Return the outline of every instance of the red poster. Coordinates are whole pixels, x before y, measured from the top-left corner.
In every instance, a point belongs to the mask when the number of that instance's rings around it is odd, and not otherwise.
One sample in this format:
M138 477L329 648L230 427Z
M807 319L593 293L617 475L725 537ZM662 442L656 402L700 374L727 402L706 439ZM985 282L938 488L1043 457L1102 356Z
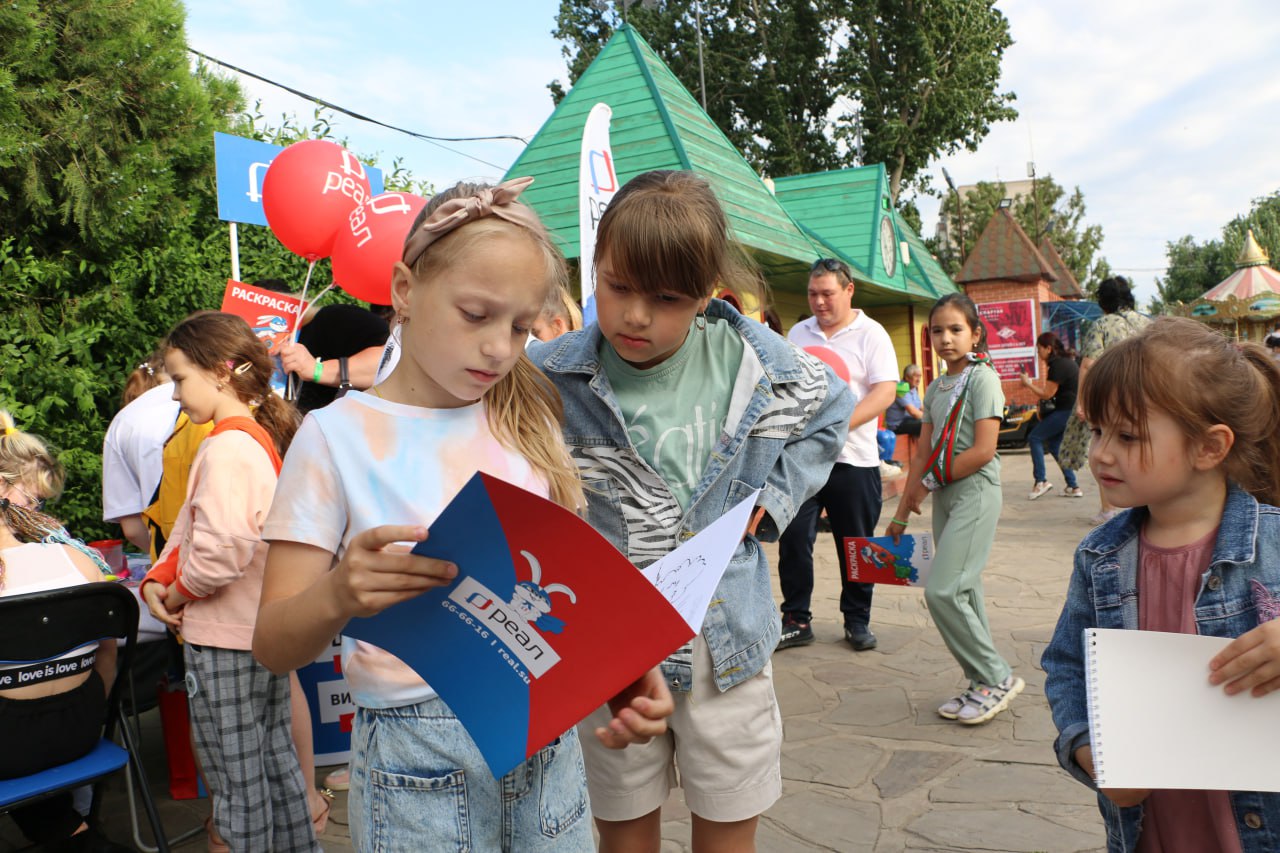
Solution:
M986 328L989 352L995 369L1002 380L1017 380L1022 373L1039 378L1039 362L1036 351L1035 301L1031 299L982 303L976 304L979 314Z
M291 333L304 306L301 300L293 296L253 286L229 279L220 310L239 316L246 320L256 335L271 347L285 340Z

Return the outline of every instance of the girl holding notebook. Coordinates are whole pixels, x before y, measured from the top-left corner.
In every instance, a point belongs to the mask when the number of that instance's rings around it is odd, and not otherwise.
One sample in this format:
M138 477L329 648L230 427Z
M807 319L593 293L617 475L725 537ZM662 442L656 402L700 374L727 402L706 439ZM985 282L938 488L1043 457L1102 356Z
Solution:
M1194 320L1161 317L1145 331L1112 347L1097 360L1082 391L1083 405L1093 430L1089 465L1106 501L1129 509L1092 531L1078 547L1066 603L1042 662L1047 674L1045 690L1059 734L1054 744L1060 763L1079 780L1095 788L1082 631L1092 627L1189 633L1236 639L1214 658L1204 678L1231 694L1263 695L1280 687L1280 621L1274 621L1280 596L1280 456L1280 370L1261 346L1235 343ZM1280 835L1280 794L1238 791L1107 789L1099 790L1098 803L1107 826L1108 851L1274 851Z

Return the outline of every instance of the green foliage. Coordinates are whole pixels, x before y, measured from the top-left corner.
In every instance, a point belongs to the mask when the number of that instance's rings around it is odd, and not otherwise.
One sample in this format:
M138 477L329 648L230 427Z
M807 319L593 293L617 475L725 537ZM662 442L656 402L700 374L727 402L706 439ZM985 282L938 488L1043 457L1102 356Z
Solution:
M237 84L188 65L181 0L12 0L0 9L0 405L13 413L19 427L43 436L55 447L68 473L66 494L50 508L78 537L93 539L119 536L118 528L101 523L101 444L127 376L176 322L194 310L218 307L230 271L228 227L217 219L213 132L225 131L286 145L301 138L331 136L328 118L318 110L307 125L287 116L273 127L256 108L246 116ZM302 283L307 263L284 249L267 228L241 225L238 238L243 278L275 277ZM386 175L388 189L430 190L396 163ZM320 263L311 282L313 294L330 282L329 265Z
M1003 51L1012 44L1008 21L991 0L868 0L847 5L848 46L837 55L836 68L844 93L859 106L852 123L841 126L838 132L847 137L856 129L864 143L864 162L885 162L893 199L897 199L900 188L909 183L928 190L927 166L935 157L965 149L974 151L994 122L1015 119L1018 113L1011 106L1014 94L997 92Z
M1272 260L1280 256L1280 190L1252 201L1250 212L1235 217L1223 227L1221 238L1198 243L1189 235L1168 243L1166 253L1168 264L1165 276L1156 280L1158 296L1152 303L1152 312L1161 312L1166 305L1176 302L1190 303L1231 274L1243 249L1248 231L1252 229L1255 239Z
M836 101L825 56L829 48L828 34L817 5L776 0L712 0L696 3L685 0L674 0L661 4L635 4L628 7L627 19L697 99L702 96L696 21L701 20L706 88L705 99L709 116L752 165L766 174L780 176L824 169L838 162L835 142L825 134L827 115ZM571 81L576 81L622 22L622 11L617 5L586 0L562 0L553 35L562 41ZM565 94L557 82L549 86L557 103Z
M993 122L1015 118L1012 94L996 92L1002 53L1012 43L1007 21L990 0L873 0L855 4L824 0L797 3L781 0L670 0L664 3L627 4L626 17L695 97L702 91L698 60L697 21L700 13L708 114L755 168L771 176L783 176L877 162L887 163L893 200L904 185L928 188L923 169L939 154L975 148ZM623 20L621 4L589 0L562 0L554 34L561 42L571 81L577 80ZM565 94L557 82L548 86L557 101Z
M1049 175L1036 178L1034 193L1013 199L1010 212L1036 246L1047 235L1061 256L1064 263L1088 294L1093 294L1098 284L1111 274L1109 264L1099 253L1103 237L1102 226L1085 224L1086 204L1078 186L1070 194ZM939 217L953 229L950 240L928 242L948 273L954 277L961 267L961 253L957 250L963 236L964 258L972 251L982 231L1007 193L1006 184L997 182L978 182L964 197L964 203L957 216L956 193L950 193L944 197Z

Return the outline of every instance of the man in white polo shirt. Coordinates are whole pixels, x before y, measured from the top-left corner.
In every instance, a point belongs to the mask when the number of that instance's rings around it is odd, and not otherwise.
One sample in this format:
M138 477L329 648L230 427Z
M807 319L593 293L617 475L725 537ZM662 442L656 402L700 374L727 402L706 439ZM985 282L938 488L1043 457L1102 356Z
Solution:
M779 571L782 594L782 633L778 649L813 643L810 606L813 587L813 551L820 512L825 507L838 553L842 587L840 602L846 640L857 651L874 648L877 641L869 626L873 585L848 581L843 539L848 536L873 536L881 514L881 480L875 422L895 399L898 374L896 357L891 340L883 326L852 306L854 283L848 266L836 259L820 259L812 265L807 293L812 316L793 327L787 338L799 347L824 346L834 350L846 364L857 403L844 446L824 488L803 504L779 540Z

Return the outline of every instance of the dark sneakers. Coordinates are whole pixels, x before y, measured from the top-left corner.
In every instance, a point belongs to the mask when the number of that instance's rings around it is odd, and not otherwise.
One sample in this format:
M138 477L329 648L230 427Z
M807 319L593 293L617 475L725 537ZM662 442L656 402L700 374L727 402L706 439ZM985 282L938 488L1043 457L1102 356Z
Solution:
M793 647L812 644L815 639L810 623L798 621L788 614L784 614L782 618L781 636L777 646L777 650Z
M844 630L845 639L855 651L862 651L874 649L877 645L877 639L867 626L852 626L846 624Z

